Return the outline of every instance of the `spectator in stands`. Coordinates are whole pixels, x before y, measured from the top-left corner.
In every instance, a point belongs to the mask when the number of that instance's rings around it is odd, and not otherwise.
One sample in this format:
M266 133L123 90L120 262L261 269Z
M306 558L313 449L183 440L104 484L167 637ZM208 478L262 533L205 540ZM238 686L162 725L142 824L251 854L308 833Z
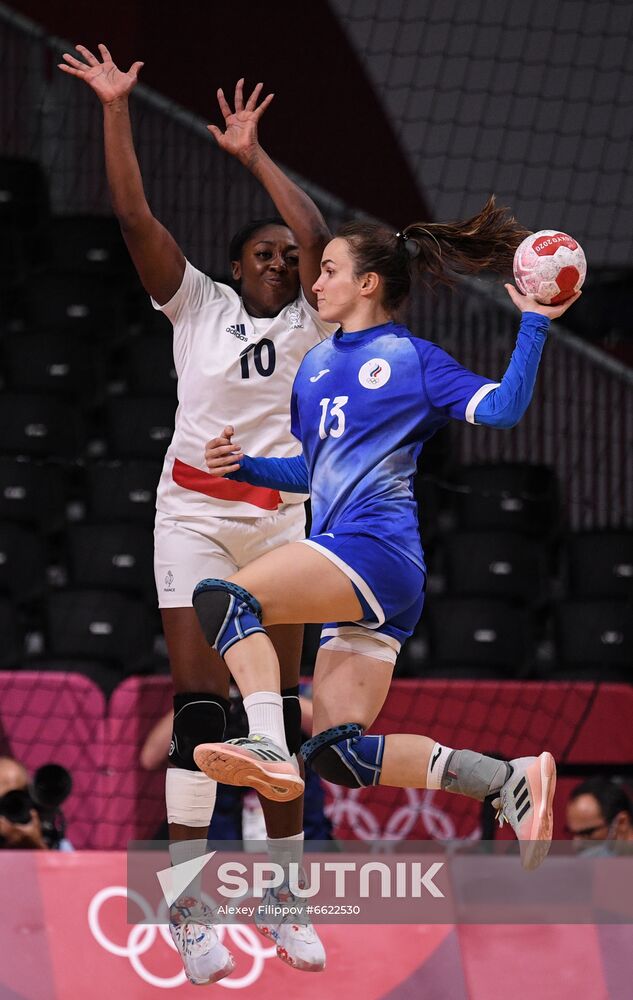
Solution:
M219 423L239 419L254 452L270 451L283 456L296 454L297 444L290 431L288 415L292 381L304 354L335 329L320 319L312 286L319 273L322 250L330 234L314 202L278 168L258 143L258 121L274 96L269 94L258 106L262 83L245 100L242 79L237 84L233 111L221 90L217 91L225 128L208 126L219 146L246 166L270 196L280 216L248 222L230 241L229 258L239 294L189 264L174 238L153 215L147 201L132 136L128 99L143 63L135 62L127 73L118 69L105 45L100 44L100 59L82 45L76 46L81 59L65 52L59 68L89 85L103 106L106 170L113 207L138 274L155 307L164 312L174 326L174 356L178 379L178 405L174 436L167 453L158 489L155 540L156 583L175 690L174 729L166 787L172 863L177 864L203 852L216 797L216 784L196 767L192 751L203 739L223 739L228 709L229 674L223 661L205 641L192 608L191 594L200 577L229 575L264 552L306 535L302 503L275 490L252 491L237 484L219 484L204 469L204 445ZM231 972L234 961L210 927L209 915L199 900L195 910L172 907L171 932L191 981L202 984L216 981ZM275 705L285 712L287 741L293 753L300 749L297 691L303 628L295 624L278 626L271 637L281 664L281 693L275 693ZM279 957L301 968L323 968L324 952L313 929L287 925ZM286 841L302 839L302 801L275 806L264 803L269 838L282 851ZM315 957L307 967L298 953L307 950Z
M567 831L578 845L583 845L583 849L595 847L601 847L606 850L612 849L614 842L624 842L633 843L633 804L623 785L616 780L599 776L588 779L575 787L570 794L566 807L566 821Z
M0 757L0 847L14 849L24 849L72 851L73 847L63 834L63 824L57 823L57 815L61 816L57 807L53 810L45 809L37 802L38 794L37 774L46 773L46 767L37 772L33 784L28 771L22 763L12 757Z

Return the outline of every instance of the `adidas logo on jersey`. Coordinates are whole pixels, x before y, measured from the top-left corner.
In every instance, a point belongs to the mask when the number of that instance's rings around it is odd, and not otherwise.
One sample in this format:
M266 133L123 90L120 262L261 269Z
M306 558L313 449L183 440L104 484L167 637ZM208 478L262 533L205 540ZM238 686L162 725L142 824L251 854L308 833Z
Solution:
M227 327L226 331L239 339L243 341L247 341L246 328L244 324L234 324Z

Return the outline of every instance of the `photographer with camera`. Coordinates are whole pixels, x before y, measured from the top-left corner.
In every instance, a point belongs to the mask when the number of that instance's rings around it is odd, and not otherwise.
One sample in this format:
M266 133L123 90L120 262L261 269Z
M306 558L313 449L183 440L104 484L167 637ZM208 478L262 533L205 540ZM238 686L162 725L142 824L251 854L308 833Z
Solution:
M65 837L65 819L60 807L72 790L72 780L68 770L56 764L47 764L36 770L32 783L27 769L18 761L9 757L0 757L0 848L30 850L48 850L73 851L72 845Z

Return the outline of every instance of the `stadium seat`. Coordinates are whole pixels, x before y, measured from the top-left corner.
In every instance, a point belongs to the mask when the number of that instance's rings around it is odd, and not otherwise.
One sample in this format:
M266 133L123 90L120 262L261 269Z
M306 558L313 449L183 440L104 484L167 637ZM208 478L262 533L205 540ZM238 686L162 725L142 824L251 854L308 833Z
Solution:
M153 649L153 626L151 613L140 600L125 594L101 590L69 589L51 593L46 601L47 654L58 659L69 657L118 663L129 673L144 669L151 660Z
M28 602L41 596L46 586L46 545L38 532L7 522L0 522L0 592L12 598L19 603Z
M102 347L71 334L63 333L20 333L6 338L2 343L3 365L9 387L17 391L37 391L72 395L80 399L88 405L92 404L102 396L105 388L105 357Z
M516 532L502 531L461 531L450 534L443 543L445 560L447 591L452 596L477 596L519 600L535 605L545 595L547 576L547 552L545 546L537 540L528 538Z
M109 399L106 405L106 421L109 450L112 456L118 458L135 458L162 459L173 434L176 399L158 396L134 397L122 396Z
M75 586L105 588L110 588L121 591L130 591L149 598L155 598L155 587L153 571L153 540L151 526L143 527L136 524L122 523L107 523L103 524L74 524L67 529L68 559L71 583Z
M566 548L566 556L569 591L575 598L622 598L633 597L633 531L603 531L601 532L582 532L569 537Z
M459 528L471 530L484 529L517 531L530 536L549 538L557 533L559 525L559 508L558 485L554 471L547 466L522 463L492 463L460 467L453 476L455 492L454 502Z
M568 600L559 602L555 610L555 624L558 668L570 668L568 675L584 668L594 669L593 677L597 680L614 679L613 673L606 675L606 671L622 671L622 679L633 680L633 604L624 600Z
M520 675L528 664L531 646L528 612L501 600L466 598L435 598L429 601L425 614L431 644L431 664L428 669L428 675L441 674L445 676L514 677Z
M50 271L37 276L37 295L29 296L27 304L27 319L36 330L57 330L89 336L92 342L95 338L114 340L124 329L124 311L123 294L120 287L96 275Z
M92 274L103 277L131 277L134 272L117 220L112 216L97 216L73 215L52 218L50 226L51 259L68 271L84 274Z
M76 407L54 396L34 394L2 393L0 397L0 426L2 430L2 449L7 453L45 458L77 458L83 449L85 434L83 423Z
M133 393L153 395L176 395L177 377L174 364L172 336L157 334L147 334L130 339L125 349L125 370L129 387Z
M17 612L14 603L6 598L0 597L0 634L2 638L0 645L0 670L12 670L18 667L23 655L21 631Z
M65 486L63 469L58 465L2 456L0 460L0 520L36 525L45 531L56 531L63 525L65 518Z
M138 459L124 462L105 462L88 465L86 472L86 499L91 516L96 520L105 521L109 520L142 522L151 525L154 521L156 489L161 472L161 463Z

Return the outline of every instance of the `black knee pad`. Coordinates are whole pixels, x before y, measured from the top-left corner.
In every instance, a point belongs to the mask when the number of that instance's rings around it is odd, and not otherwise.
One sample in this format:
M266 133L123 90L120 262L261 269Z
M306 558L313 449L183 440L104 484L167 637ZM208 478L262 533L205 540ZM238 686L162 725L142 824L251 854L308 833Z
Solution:
M298 752L302 744L301 723L301 711L299 699L299 685L296 686L284 689L281 693L283 700L283 707L284 727L287 745L291 755Z
M169 761L174 766L194 771L199 770L193 759L193 750L201 743L223 741L230 704L228 700L216 695L186 692L174 695L174 718L172 738L169 751Z
M262 616L262 609L256 598L248 591L234 583L214 578L209 578L199 582L193 592L192 603L207 642L223 656L237 642L256 632L266 632L261 624Z

